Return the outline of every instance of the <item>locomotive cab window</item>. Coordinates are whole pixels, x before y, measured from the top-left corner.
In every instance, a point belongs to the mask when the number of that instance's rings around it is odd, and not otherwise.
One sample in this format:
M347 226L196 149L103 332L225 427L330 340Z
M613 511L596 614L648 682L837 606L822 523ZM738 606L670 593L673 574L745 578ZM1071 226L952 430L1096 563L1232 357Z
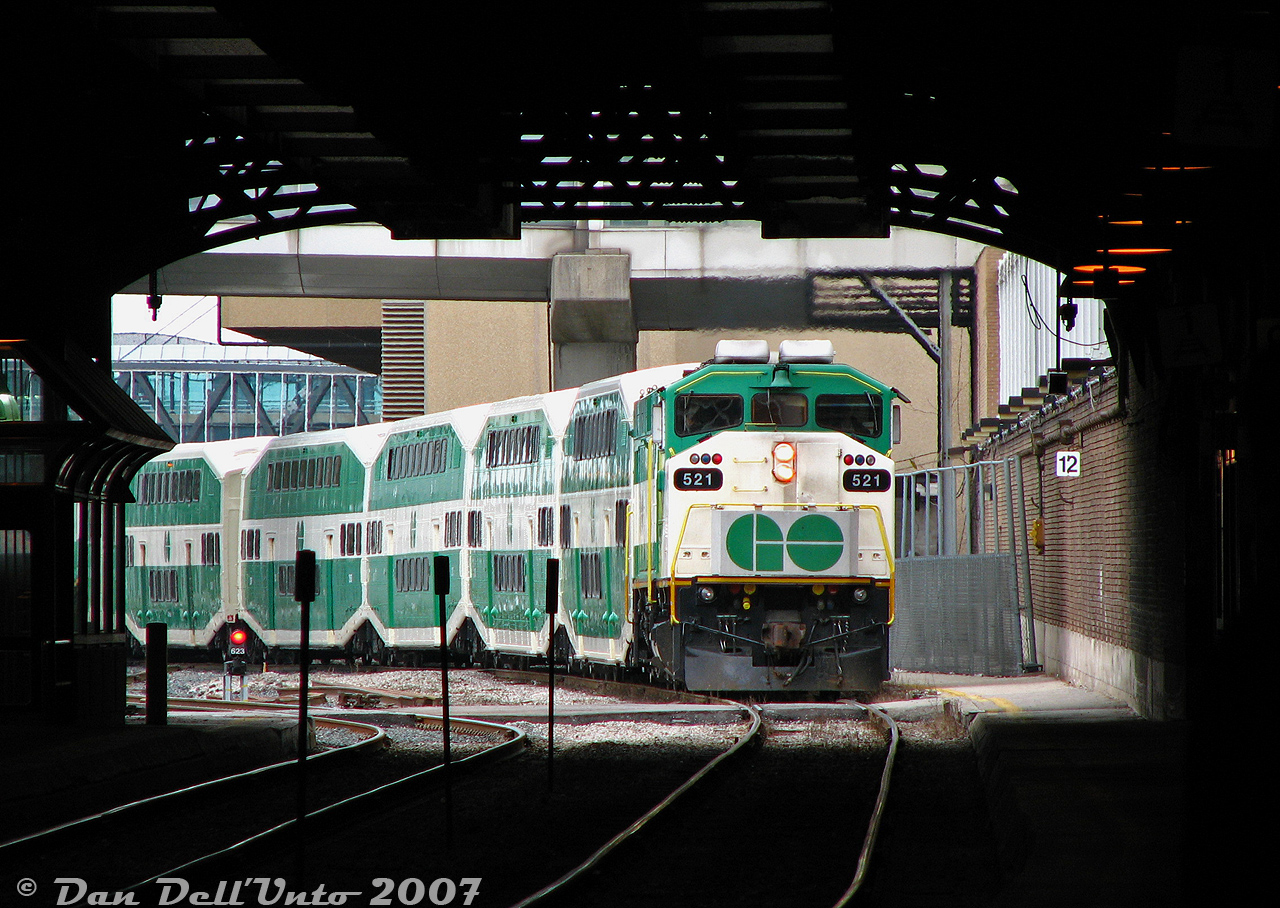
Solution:
M802 427L808 422L808 399L804 394L793 392L785 392L763 391L752 396L751 413L751 424L785 427Z
M675 431L680 436L700 435L742 425L744 418L744 400L739 394L690 394L677 395L674 409Z
M874 438L882 434L882 397L876 394L866 393L854 395L826 394L816 397L815 415L818 426L851 435Z

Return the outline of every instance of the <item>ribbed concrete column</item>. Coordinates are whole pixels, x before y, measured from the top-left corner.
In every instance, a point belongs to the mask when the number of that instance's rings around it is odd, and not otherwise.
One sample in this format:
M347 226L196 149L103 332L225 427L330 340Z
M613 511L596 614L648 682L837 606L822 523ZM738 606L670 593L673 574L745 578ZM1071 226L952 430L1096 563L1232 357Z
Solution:
M551 339L553 346L553 383L555 389L575 387L590 381L634 370L636 365L636 345L638 338L632 307L630 289L630 255L616 250L592 250L582 253L563 253L553 256L551 272Z

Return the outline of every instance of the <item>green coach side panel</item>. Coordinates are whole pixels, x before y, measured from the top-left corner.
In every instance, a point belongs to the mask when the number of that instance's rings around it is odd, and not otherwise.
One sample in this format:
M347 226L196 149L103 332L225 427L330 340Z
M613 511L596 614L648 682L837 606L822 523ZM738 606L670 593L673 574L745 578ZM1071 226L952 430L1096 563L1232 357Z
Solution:
M221 485L216 475L203 458L171 459L161 457L149 462L137 473L131 486L136 502L126 506L126 525L130 527L197 525L217 524L221 522Z
M489 418L473 454L475 466L471 498L482 499L554 494L554 477L552 469L554 438L543 412L539 410L499 414Z
M270 448L249 474L245 496L245 517L250 520L359 512L363 507L364 466L344 442L289 447Z
M630 429L620 393L612 392L577 401L565 435L563 464L562 492L570 493L629 486Z
M619 599L616 593L625 574L622 548L597 548L575 549L568 556L568 569L561 574L561 597L566 606L566 616L577 634L596 638L616 638L620 636L624 617L625 599Z
M222 607L220 569L219 565L175 565L141 566L134 564L125 568L126 598L130 615L140 628L151 622L162 622L175 630L198 631L206 626L220 611Z
M465 451L452 426L445 424L391 435L373 467L369 509L376 510L433 502L457 500L463 498Z
M220 533L222 490L217 475L203 458L160 457L146 464L135 477L132 486L136 502L126 506L127 547L125 573L126 600L131 617L140 627L152 622L163 622L176 630L199 631L221 610L221 537ZM154 527L164 527L163 537L154 536ZM135 534L143 534L144 541L135 540Z
M544 549L531 551L517 550L473 551L469 553L471 580L470 591L472 602L485 626L490 629L538 633L546 623L546 564L552 553Z
M445 596L445 618L447 622L462 600L462 581L460 571L460 550L409 552L388 556L369 557L369 603L385 626L394 629L439 627L439 595L433 587L434 558L442 554L448 561L450 582L449 591Z

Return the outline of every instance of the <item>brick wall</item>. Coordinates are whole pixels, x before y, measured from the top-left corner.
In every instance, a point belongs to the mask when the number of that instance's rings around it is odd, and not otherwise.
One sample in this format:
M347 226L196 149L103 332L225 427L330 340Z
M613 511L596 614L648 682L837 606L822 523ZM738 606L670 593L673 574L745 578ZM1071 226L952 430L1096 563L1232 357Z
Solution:
M994 247L986 247L975 262L975 324L973 330L974 345L973 406L968 423L977 423L980 418L996 415L999 403L1000 350L999 341L1000 334L998 281L1000 260L1007 253Z
M1212 570L1212 564L1188 565L1184 499L1186 450L1162 434L1163 397L1130 381L1131 394L1121 407L1121 382L1114 374L1073 391L1072 398L997 440L983 457L1022 457L1029 519L1040 516L1044 523L1044 553L1031 552L1031 570L1040 659L1050 673L1124 699L1147 716L1172 719L1184 714L1185 664L1185 571ZM1059 451L1079 452L1082 474L1075 479L1056 476L1056 456Z

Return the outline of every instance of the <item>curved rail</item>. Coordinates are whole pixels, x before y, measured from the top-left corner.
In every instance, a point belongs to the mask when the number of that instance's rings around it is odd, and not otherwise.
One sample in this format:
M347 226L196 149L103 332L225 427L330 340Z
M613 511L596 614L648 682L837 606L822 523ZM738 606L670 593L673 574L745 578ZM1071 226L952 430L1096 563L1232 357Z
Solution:
M188 796L202 796L221 787L295 771L299 763L295 758L125 803L96 814L80 818L0 844L0 852L25 846L48 850L56 845L56 835L92 832L94 824L142 812L146 808L166 807ZM525 733L514 727L476 719L456 718L449 724L453 733L488 737L501 736L501 742L450 762L451 772L463 767L468 771L522 751L528 742ZM302 822L334 815L357 806L363 807L413 784L431 779L444 772L444 764L437 765L372 788L307 813ZM373 725L317 715L313 720L317 726L357 732L362 735L360 740L307 755L307 764L387 743L386 729ZM299 821L296 817L271 827L234 844L204 855L130 885L121 891L134 892L165 876L174 876L207 864L295 827ZM289 707L272 703L175 699L169 703L193 710L274 713L291 712ZM419 713L416 717L419 725L442 729L442 719Z
M545 887L515 904L511 908L525 908L538 902L547 896L557 893L591 870L620 845L644 827L682 795L712 772L715 768L755 739L761 727L762 720L759 708L749 704L736 704L748 714L751 724L745 733L738 738L730 748L715 757L662 801L611 839L579 865Z
M887 800L899 739L899 730L897 724L886 712L868 704L858 704L864 707L889 734L890 740L885 763L881 776L876 802L859 857L854 877L849 886L832 908L844 908L859 890L864 881L879 832Z
M131 812L192 795L209 793L219 788L273 774L282 774L297 767L297 759L291 759L224 776L136 800L1 843L0 851L51 838L58 834L80 829L101 821L118 818ZM307 755L307 763L347 755L366 748L385 745L387 732L380 727L351 721L329 718L315 718L316 725L351 731L365 735L360 740ZM169 703L186 705L190 708L217 711L219 707L211 705L214 701L191 701L175 699Z
M448 763L450 773L463 766L470 771L521 752L528 742L524 732L511 726L474 719L452 718L450 722L451 732L478 734L502 734L505 739L501 743ZM309 812L301 820L305 823L321 818L328 818L357 806L366 807L378 799L394 793L398 794L406 787L426 781L434 781L435 777L445 772L445 764L439 764ZM297 827L299 819L291 818L245 839L154 875L129 887L126 891L136 891L165 877L176 877L230 856L242 849L258 845ZM443 728L443 720L433 716L417 715L419 724Z

